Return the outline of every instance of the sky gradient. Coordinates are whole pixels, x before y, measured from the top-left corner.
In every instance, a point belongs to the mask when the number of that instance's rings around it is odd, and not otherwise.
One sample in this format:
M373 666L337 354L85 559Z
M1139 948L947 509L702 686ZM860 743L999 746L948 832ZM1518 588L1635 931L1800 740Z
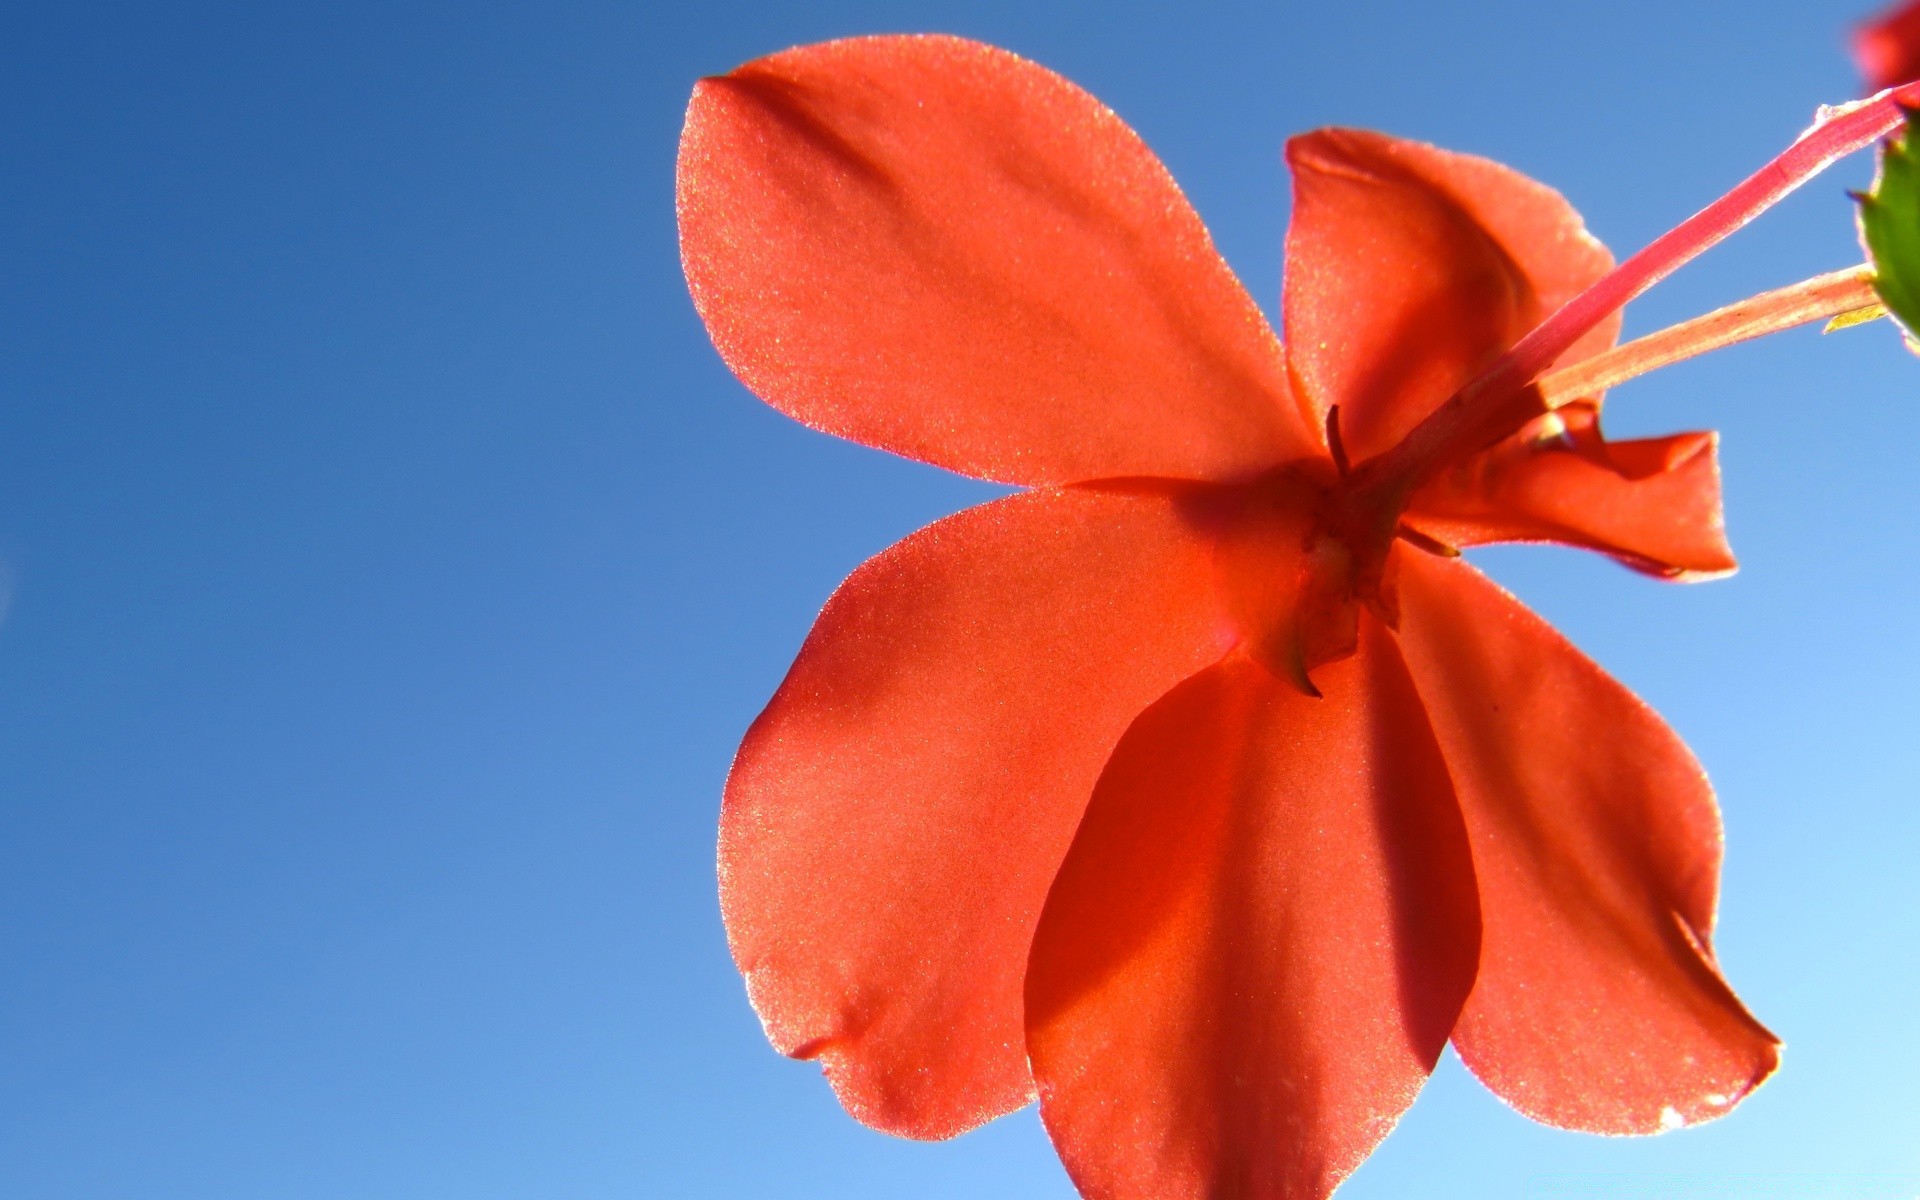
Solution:
M755 401L719 363L687 298L674 244L672 156L692 81L785 46L863 32L947 31L999 43L1059 70L1111 104L1164 157L1263 308L1277 308L1288 134L1326 123L1366 126L1496 158L1562 189L1617 253L1638 248L1784 146L1819 105L1856 93L1843 35L1858 6L1772 3L989 3L109 4L15 0L0 19L0 940L0 1195L37 1198L638 1197L680 1200L1070 1199L1031 1110L945 1145L896 1142L842 1114L815 1069L770 1051L727 956L714 893L714 822L729 757L835 583L892 539L999 490L809 432ZM1916 899L1920 538L1912 513L1920 367L1884 326L1823 337L1805 330L1673 368L1613 393L1613 435L1720 428L1730 531L1743 571L1728 581L1668 587L1572 551L1518 547L1474 556L1667 717L1705 762L1721 793L1729 842L1717 948L1734 987L1787 1045L1782 1073L1723 1122L1650 1140L1600 1139L1539 1128L1501 1106L1451 1060L1341 1199L1909 1200L1920 1193L1920 900ZM1868 159L1848 161L1628 311L1630 334L1860 259L1844 190L1868 179Z

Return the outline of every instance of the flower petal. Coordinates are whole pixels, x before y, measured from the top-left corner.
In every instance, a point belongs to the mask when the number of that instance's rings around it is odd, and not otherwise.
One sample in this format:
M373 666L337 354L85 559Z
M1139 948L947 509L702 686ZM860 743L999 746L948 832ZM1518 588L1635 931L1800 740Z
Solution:
M1484 924L1480 973L1453 1040L1465 1063L1498 1095L1528 1116L1556 1126L1604 1133L1651 1133L1721 1115L1762 1081L1777 1065L1777 1042L1742 1006L1719 975L1709 946L1722 842L1716 804L1699 764L1660 718L1522 605L1466 564L1407 551L1400 554L1401 644L1451 771L1472 844Z
M1134 716L1180 680L1220 658L1234 635L1214 596L1214 564L1169 495L1072 490L1020 494L948 517L900 542L859 568L828 602L785 682L745 738L726 787L720 838L722 906L732 948L772 1042L790 1056L819 1059L848 1111L873 1127L915 1137L951 1136L1032 1099L1024 1046L1020 979L1042 903L1106 759Z
M1291 398L1278 341L1160 161L1115 114L1065 79L1003 50L949 36L859 38L784 51L698 85L688 114L677 169L682 258L697 307L726 363L765 401L815 428L969 474L1025 485L1144 475L1220 481L1323 451Z
M1494 162L1364 131L1329 128L1297 137L1288 143L1287 158L1294 175L1294 210L1287 238L1283 304L1291 364L1305 401L1322 418L1335 404L1346 452L1356 463L1384 451L1521 335L1610 268L1613 260L1559 193ZM1589 333L1565 357L1569 362L1611 345L1619 329L1617 316Z
M1315 701L1238 653L1177 688L1134 723L1109 764L1050 896L1036 936L1027 979L1028 1043L1046 1125L1081 1193L1093 1200L1302 1200L1326 1196L1387 1133L1430 1073L1472 983L1478 945L1471 862L1447 775L1390 634L1368 617L1358 653L1317 673L1326 698Z
M1920 77L1920 0L1910 0L1884 11L1872 20L1856 29L1852 39L1855 58L1870 91L1876 92Z
M1668 578L1700 579L1728 574L1737 566L1725 536L1715 434L1695 433L1610 443L1601 436L1596 405L1581 403L1544 415L1518 434L1470 458L1426 484L1414 498L1406 518L1422 532L1458 547L1504 541L1550 541L1601 551L1638 570Z

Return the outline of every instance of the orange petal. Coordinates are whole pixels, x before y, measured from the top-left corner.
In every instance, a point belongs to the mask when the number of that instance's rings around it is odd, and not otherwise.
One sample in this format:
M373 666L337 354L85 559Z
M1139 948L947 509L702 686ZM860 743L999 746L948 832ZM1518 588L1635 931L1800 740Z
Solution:
M1099 1200L1302 1200L1326 1196L1386 1134L1432 1070L1474 977L1477 923L1470 859L1446 772L1390 635L1368 617L1358 654L1318 673L1326 698L1314 701L1238 653L1178 688L1135 721L1109 764L1050 896L1034 944L1027 983L1028 1043L1047 1127L1082 1195Z
M1550 541L1601 551L1638 570L1668 578L1698 579L1728 574L1737 566L1725 536L1715 435L1703 432L1613 443L1603 440L1593 404L1574 404L1543 416L1514 436L1437 476L1415 496L1407 520L1422 532L1458 547L1504 541Z
M1177 682L1218 659L1234 636L1213 595L1211 560L1167 496L1072 490L1020 494L948 517L900 542L859 568L827 604L786 680L744 740L726 787L720 838L721 904L734 954L774 1046L795 1057L818 1058L848 1111L870 1125L907 1136L950 1136L1030 1101L1020 982L1041 905L1106 760L1133 717Z
M1920 77L1920 0L1891 7L1853 33L1854 56L1870 91L1876 92Z
M1777 1042L1745 1009L1719 975L1710 947L1722 840L1716 805L1699 764L1659 717L1523 606L1464 563L1403 552L1399 578L1402 646L1448 763L1471 839L1483 920L1481 970L1453 1040L1465 1063L1499 1096L1530 1117L1560 1127L1606 1133L1651 1133L1721 1115L1777 1066Z
M722 357L768 403L815 428L969 474L1026 485L1143 475L1220 481L1322 451L1290 397L1279 343L1162 164L1116 115L1068 81L1008 52L950 36L860 38L784 51L698 85L688 114L677 167L682 259L696 304Z
M1494 162L1364 131L1329 128L1293 138L1286 153L1294 175L1294 210L1286 244L1284 312L1292 368L1305 400L1321 418L1335 404L1345 448L1355 463L1384 451L1526 331L1612 266L1611 254L1587 233L1578 215L1560 194ZM1564 357L1576 360L1612 344L1619 328L1617 316L1591 332Z

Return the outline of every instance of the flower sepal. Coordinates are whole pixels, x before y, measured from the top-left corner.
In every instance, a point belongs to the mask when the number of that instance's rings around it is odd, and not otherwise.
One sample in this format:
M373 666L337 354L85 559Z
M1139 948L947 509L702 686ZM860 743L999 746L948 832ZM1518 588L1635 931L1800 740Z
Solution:
M1873 288L1901 329L1909 348L1920 354L1920 142L1914 133L1920 126L1920 110L1907 108L1904 128L1881 144L1875 182L1867 193L1857 193L1859 233L1874 271Z

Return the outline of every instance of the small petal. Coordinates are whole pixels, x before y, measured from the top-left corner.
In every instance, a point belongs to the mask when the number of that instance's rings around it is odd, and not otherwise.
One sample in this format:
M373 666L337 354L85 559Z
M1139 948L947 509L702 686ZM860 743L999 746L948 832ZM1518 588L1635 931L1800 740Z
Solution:
M720 839L721 905L733 951L770 1038L784 1054L819 1059L842 1102L862 1122L910 1137L949 1137L1032 1099L1022 1023L1021 976L1042 903L1107 758L1134 716L1179 681L1219 659L1235 635L1213 592L1214 564L1170 495L1071 489L1018 495L960 513L917 532L859 568L829 601L782 686L744 740L726 788Z
M1659 717L1514 599L1462 562L1403 552L1400 574L1401 645L1449 766L1471 840L1483 922L1480 974L1453 1039L1462 1059L1492 1090L1524 1114L1555 1126L1604 1133L1650 1133L1719 1116L1760 1083L1777 1065L1777 1041L1746 1011L1721 978L1709 947L1722 843L1713 794L1696 760Z
M1688 433L1658 438L1608 443L1600 434L1597 407L1583 402L1547 414L1514 436L1437 476L1416 494L1406 517L1421 532L1456 547L1501 542L1553 542L1600 551L1637 570L1662 577L1695 580L1728 574L1737 566L1725 534L1715 434Z
M1090 1200L1316 1200L1327 1195L1388 1132L1430 1073L1472 982L1478 944L1471 861L1444 767L1390 635L1368 618L1357 654L1320 672L1326 698L1314 701L1238 653L1174 690L1135 722L1109 764L1050 896L1034 943L1027 985L1028 1041L1046 1125L1077 1187Z
M1495 162L1369 132L1329 128L1293 138L1286 153L1294 175L1294 212L1286 243L1284 310L1290 360L1303 397L1322 420L1335 404L1345 450L1355 463L1383 452L1526 331L1612 267L1611 257L1560 194ZM1589 333L1565 357L1579 359L1611 345L1619 329L1617 316Z
M726 363L766 402L818 429L968 474L1028 485L1147 475L1224 481L1324 451L1292 400L1278 342L1161 162L1116 115L1066 79L1005 51L950 36L859 38L784 51L698 85L679 150L678 200L683 262L697 307Z

